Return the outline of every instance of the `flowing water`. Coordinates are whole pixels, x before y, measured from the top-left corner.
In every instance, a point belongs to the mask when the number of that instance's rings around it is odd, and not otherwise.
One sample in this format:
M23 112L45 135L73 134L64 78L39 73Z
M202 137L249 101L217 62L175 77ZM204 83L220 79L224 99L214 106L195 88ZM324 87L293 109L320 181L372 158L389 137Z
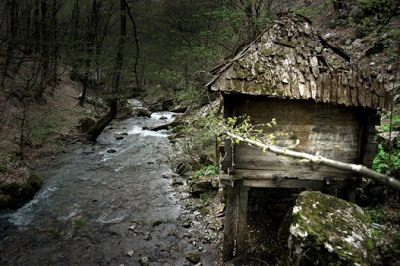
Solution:
M37 173L44 180L44 184L34 199L18 210L0 215L0 265L138 265L147 263L151 265L183 265L185 261L185 254L195 251L200 252L203 265L216 265L217 255L208 244L190 242L185 236L185 230L178 219L182 209L177 194L171 187L172 178L171 161L174 152L168 139L168 131L149 131L142 128L149 128L173 121L173 113L154 113L151 118L135 117L112 123L100 137L96 145L85 145L61 155L49 163L37 169ZM131 101L132 105L137 105L138 101Z

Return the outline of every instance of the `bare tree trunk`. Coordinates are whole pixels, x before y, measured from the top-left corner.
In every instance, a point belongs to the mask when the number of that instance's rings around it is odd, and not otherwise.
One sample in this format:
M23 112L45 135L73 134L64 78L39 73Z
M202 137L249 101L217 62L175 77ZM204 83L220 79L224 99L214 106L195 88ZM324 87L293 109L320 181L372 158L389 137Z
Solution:
M48 5L47 0L41 0L40 5L41 16L40 23L40 27L41 37L39 47L40 45L41 56L40 60L42 65L41 66L41 78L34 98L38 101L43 99L42 97L48 83L49 79L49 66L50 62L49 41L49 22Z
M54 91L54 89L58 82L58 64L59 54L58 33L58 18L57 20L58 11L59 7L58 0L53 0L52 7L52 22L51 29L52 35L51 37L53 41L52 46L52 53L51 58L52 64L52 68L51 79L53 84L52 94Z
M309 162L310 163L319 164L331 167L338 169L349 171L371 179L378 182L382 183L400 192L400 181L392 177L381 174L374 171L362 165L359 165L341 162L316 155L312 155L307 153L298 152L276 146L272 145L267 145L260 142L236 135L228 131L225 133L230 137L237 140L242 141L257 147L265 151L269 151L279 155L283 155L304 160L305 163Z
M92 6L92 12L90 22L88 26L87 37L87 42L85 68L85 72L83 82L83 88L79 103L83 107L85 102L88 86L89 88L89 77L91 64L94 52L94 50L95 40L98 33L99 12L100 8L100 4L101 3L96 0L94 0Z
M139 91L140 91L140 85L138 73L137 67L138 69L139 54L140 56L139 43L137 33L137 29L135 20L133 16L130 8L126 0L124 0L124 2L127 8L129 17L132 23L133 29L133 35L135 42L136 50L134 66L134 70L136 85L136 90Z
M18 34L17 30L18 20L17 5L16 0L8 0L6 4L6 8L8 12L7 27L7 32L8 44L6 54L6 60L4 66L3 73L3 77L1 85L1 87L4 87L7 77L10 77L8 71L11 68L12 64L12 59L14 55L16 35Z
M79 37L79 33L78 28L79 30L80 17L80 13L79 0L75 0L72 12L72 26L71 35L72 43L71 47L73 55L79 54L78 51L80 50L80 46L78 43ZM78 70L80 63L80 58L73 58L72 61L72 79L75 80L79 71Z
M123 63L123 51L125 46L126 36L126 6L124 0L120 0L120 36L118 45L118 49L116 57L116 65L114 73L112 79L112 99L110 100L109 109L108 113L103 117L89 130L88 135L88 140L96 142L97 138L108 124L114 119L117 113L118 109L118 95L122 69Z
M20 129L19 148L20 148L19 155L22 161L23 160L24 160L25 155L25 151L26 133L26 128L28 120L28 112L30 104L30 100L26 97L25 98L23 101L23 103L22 116L19 118L21 123Z

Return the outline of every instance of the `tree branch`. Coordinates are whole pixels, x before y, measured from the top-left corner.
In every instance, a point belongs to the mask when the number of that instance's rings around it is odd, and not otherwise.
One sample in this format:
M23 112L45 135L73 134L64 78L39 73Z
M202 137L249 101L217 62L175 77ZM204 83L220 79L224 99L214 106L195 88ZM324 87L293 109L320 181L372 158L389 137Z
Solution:
M265 151L269 151L277 154L305 160L316 164L320 164L338 169L350 171L361 175L371 179L375 181L380 182L400 192L400 181L394 178L374 171L362 165L347 163L342 162L326 158L321 156L308 154L309 153L298 152L283 148L273 145L267 145L257 141L244 137L239 136L228 131L225 131L226 135L232 138L252 145L262 149Z

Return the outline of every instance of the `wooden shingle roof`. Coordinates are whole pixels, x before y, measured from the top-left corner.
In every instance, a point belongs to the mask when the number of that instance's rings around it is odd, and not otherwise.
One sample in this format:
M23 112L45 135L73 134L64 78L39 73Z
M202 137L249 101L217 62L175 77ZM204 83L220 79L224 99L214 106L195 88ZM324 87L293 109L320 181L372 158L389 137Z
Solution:
M207 85L212 91L219 91L227 93L232 92L251 95L263 95L285 99L312 99L319 102L366 107L375 109L379 107L388 108L390 98L383 85L371 74L369 64L356 70L350 63L350 57L339 47L329 43L319 36L309 20L299 15L291 14L281 17L280 21L276 21L255 40L244 48L234 57L212 70L213 78Z

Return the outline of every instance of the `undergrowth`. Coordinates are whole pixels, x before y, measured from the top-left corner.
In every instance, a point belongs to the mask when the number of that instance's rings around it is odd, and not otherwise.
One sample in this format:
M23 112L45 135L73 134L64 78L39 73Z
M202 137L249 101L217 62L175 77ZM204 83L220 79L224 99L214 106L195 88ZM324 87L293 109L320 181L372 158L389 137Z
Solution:
M393 138L393 143L378 143L378 150L372 165L372 169L380 173L397 176L400 169L400 140L397 138ZM393 112L393 116L391 120L391 127L390 123L381 125L381 129L385 132L389 132L400 125L400 111L397 107ZM389 119L391 113L389 112L381 116L382 121ZM391 147L389 150L389 146Z
M194 173L193 177L196 179L197 179L204 176L214 176L218 174L219 170L219 168L212 165L207 165L209 166L205 166L199 170Z

